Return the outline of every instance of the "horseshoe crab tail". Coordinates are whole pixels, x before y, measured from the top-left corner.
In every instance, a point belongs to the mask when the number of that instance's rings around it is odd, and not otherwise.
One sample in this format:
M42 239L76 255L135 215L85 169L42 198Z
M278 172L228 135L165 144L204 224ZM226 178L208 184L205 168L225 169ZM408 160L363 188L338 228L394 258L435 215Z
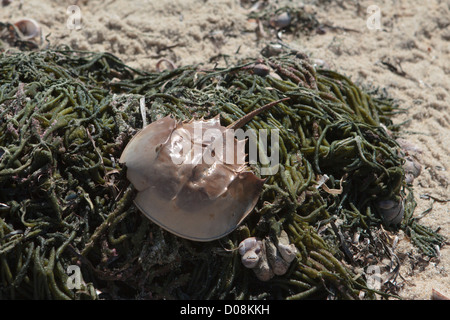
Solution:
M240 128L256 116L262 112L278 104L279 103L290 99L291 98L287 97L276 101L274 101L259 108L249 113L226 127L228 129L236 129Z

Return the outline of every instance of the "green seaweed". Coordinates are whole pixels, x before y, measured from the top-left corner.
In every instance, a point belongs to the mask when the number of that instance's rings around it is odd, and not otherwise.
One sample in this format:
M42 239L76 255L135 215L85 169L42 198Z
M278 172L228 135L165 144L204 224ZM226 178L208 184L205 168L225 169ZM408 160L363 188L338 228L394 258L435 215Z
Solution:
M375 298L377 294L388 299L392 294L368 288L364 275L358 274L350 265L341 234L358 232L369 239L383 222L374 207L374 201L396 197L405 198L405 217L400 226L424 254L434 257L445 239L436 232L420 225L413 216L415 204L413 194L404 183L403 160L396 143L381 126L393 127L390 117L395 110L393 102L364 91L344 76L332 70L314 69L305 57L294 52L276 57L244 61L240 64L222 69L205 69L200 66L187 66L158 73L145 72L131 68L109 53L83 52L62 48L36 52L0 53L0 298L73 299L164 298L183 299L289 299L322 298L328 295L341 299ZM148 221L133 205L134 190L118 160L126 144L143 125L170 114L182 120L220 115L225 126L260 106L286 97L290 99L257 116L245 126L254 129L278 129L280 134L280 171L267 179L255 210L238 229L225 238L207 243L197 243L176 237ZM284 229L300 253L286 274L263 283L241 264L237 249L240 241L250 236L263 238ZM69 288L68 266L80 266L82 280L79 288ZM323 173L329 175L328 188L343 189L341 194L330 194L315 186ZM255 62L270 66L275 74L258 75L251 70ZM142 97L145 101L145 116L139 111ZM259 173L260 163L252 167ZM378 256L388 255L383 250Z

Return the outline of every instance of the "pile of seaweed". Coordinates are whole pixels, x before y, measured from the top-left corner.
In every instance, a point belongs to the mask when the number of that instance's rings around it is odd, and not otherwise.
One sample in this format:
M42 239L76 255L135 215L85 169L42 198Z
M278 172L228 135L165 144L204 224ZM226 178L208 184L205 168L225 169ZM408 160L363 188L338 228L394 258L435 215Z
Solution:
M444 242L443 236L417 223L413 215L415 204L413 194L404 181L402 152L386 128L395 128L390 119L397 110L394 102L377 91L366 92L336 71L314 68L307 57L298 52L244 61L238 65L210 69L200 66L187 66L155 73L132 69L110 53L74 52L69 47L35 52L2 52L0 59L0 299L299 299L306 298L369 299L392 296L387 287L375 288L369 286L367 268L385 258L394 259L388 234L402 229L426 255L436 256L436 247ZM256 129L278 129L280 134L280 169L275 175L268 177L256 208L238 229L220 240L200 243L179 238L163 230L146 219L132 203L135 192L118 160L126 144L143 125L170 114L178 119L207 118L220 114L224 126L261 106L286 97L290 98L250 121L246 127ZM237 249L240 242L251 235L262 239L275 235L284 229L300 253L286 274L262 283L242 264ZM400 202L405 215L399 226L389 225L377 203L386 199ZM252 167L258 175L260 163Z

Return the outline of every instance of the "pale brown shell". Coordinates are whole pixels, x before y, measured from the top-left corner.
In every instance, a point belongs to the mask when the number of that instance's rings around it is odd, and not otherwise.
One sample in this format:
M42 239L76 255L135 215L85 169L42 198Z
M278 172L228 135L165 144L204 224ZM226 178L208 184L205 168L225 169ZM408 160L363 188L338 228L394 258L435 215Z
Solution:
M210 151L212 141L196 138L194 130L195 125L201 124L203 133L209 129L214 129L224 134L227 128L220 125L219 117L206 120L197 120L189 122L179 122L168 116L148 125L130 141L121 155L120 162L127 166L127 177L138 191L135 202L138 208L151 220L168 231L184 238L197 241L209 241L223 237L234 230L252 210L257 203L264 181L253 174L245 164L245 142L234 139L234 143L223 146L224 155L234 147L235 162L230 164L225 162L215 161L210 164L191 157L191 162L186 160L188 155L192 156L196 151L204 154ZM189 153L178 152L186 137L190 137L192 148Z
M274 243L270 241L265 241L266 251L269 264L272 269L273 273L276 275L284 275L287 271L289 267L289 263L283 259L282 255L281 254Z
M408 156L405 157L405 162L403 166L405 173L405 180L407 184L412 184L415 178L416 178L420 175L421 171L421 165L414 157Z
M255 268L259 263L261 256L262 246L262 242L253 237L246 239L240 243L239 248L239 252L241 256L241 260L244 266L251 269Z
M25 40L26 39L33 39L39 37L41 34L41 28L39 24L36 20L29 18L23 18L23 19L16 21L14 24L19 30L22 34Z
M287 263L291 263L295 258L297 254L297 249L294 244L290 244L288 236L287 233L283 230L282 230L280 235L277 240L278 240L278 242L277 247L280 252L280 253L283 258Z
M260 255L259 262L253 269L253 271L258 279L261 281L268 281L273 278L274 274L274 273L269 263L266 252L266 245L265 241L261 241L261 251Z
M269 23L272 27L277 28L284 28L288 26L291 22L291 17L288 12L284 12L280 14L279 14L276 16L272 17L269 21Z
M279 236L276 236L275 241L268 237L262 240L252 237L244 239L239 245L239 253L241 256L241 261L246 268L252 269L259 280L263 281L267 281L276 275L280 276L285 274L288 270L290 265L296 257L298 252L294 244L290 244L287 233L283 230Z

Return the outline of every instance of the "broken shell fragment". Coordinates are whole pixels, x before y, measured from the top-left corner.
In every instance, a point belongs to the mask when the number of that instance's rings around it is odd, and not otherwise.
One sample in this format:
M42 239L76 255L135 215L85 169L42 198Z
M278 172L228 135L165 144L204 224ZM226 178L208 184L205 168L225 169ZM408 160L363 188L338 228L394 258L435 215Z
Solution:
M251 269L256 267L259 261L261 256L262 246L262 242L253 237L252 238L248 238L241 242L239 246L239 252L241 256L241 260L244 266Z
M394 225L398 225L402 221L404 214L404 208L403 201L392 200L381 200L376 203L377 210L386 226Z
M268 281L275 275L267 259L265 243L264 241L258 240L254 237L249 238L245 239L239 244L239 252L241 256L241 260L243 264L246 268L252 269L259 280L264 281Z
M261 54L266 57L268 58L274 56L276 56L282 53L283 51L283 46L277 43L273 43L269 44L261 50Z
M297 250L293 244L289 244L289 240L286 232L282 231L280 235L276 240L275 243L268 238L262 240L258 240L254 237L248 238L242 241L239 246L239 251L243 265L248 268L253 270L258 279L262 281L268 281L275 275L283 275L288 271L290 264L296 256Z
M260 244L257 243L261 241L257 240L255 237L250 237L245 239L239 244L239 250L238 248L240 254L243 255L250 250L251 250Z
M215 139L226 134L227 128L220 125L219 116L208 120L198 120L187 122L179 122L168 116L148 125L130 141L121 155L120 162L127 166L127 177L138 192L134 201L137 207L151 220L168 231L184 238L197 241L209 241L221 238L234 230L253 209L257 202L265 180L256 177L245 164L245 140L233 139L233 143L215 146L215 154L222 153L222 159L227 159L226 154L234 151L234 162L223 162L211 155ZM213 132L219 136L212 137L206 132ZM204 158L209 155L208 161Z
M273 278L274 274L268 263L266 255L262 256L261 263L258 264L256 268L253 269L256 276L259 280L264 281L268 281Z
M253 73L260 76L264 77L268 75L269 74L271 69L267 66L263 64L257 64L253 66Z
M258 263L260 259L260 252L261 250L257 248L256 248L246 252L242 257L241 260L244 266L251 269L257 266Z
M420 175L421 171L421 165L412 157L409 156L405 157L405 163L403 166L405 173L405 180L407 184L412 184L415 178L416 178Z
M397 138L396 141L399 145L403 152L409 155L418 155L422 154L422 150L419 147L407 140L402 138Z
M24 18L14 23L14 24L22 34L24 38L24 39L29 40L39 37L41 34L41 29L38 23L38 22L33 19L29 18Z
M7 6L13 2L13 0L2 0L2 4L3 6Z
M278 237L278 242L277 246L280 253L283 258L286 262L291 263L295 258L297 254L297 249L294 244L290 244L289 241L287 233L283 230L282 230L279 239Z
M273 270L269 264L266 252L265 242L263 240L262 242L261 255L259 261L259 263L253 268L252 268L257 278L261 281L268 281L273 278L274 274Z
M279 29L287 27L291 22L291 17L288 12L284 12L280 14L271 18L269 22L270 25L275 28Z
M265 244L266 246L267 258L272 269L274 274L277 275L282 275L286 273L289 267L289 263L285 261L281 255L281 254L277 249L274 243L270 241L266 241Z

